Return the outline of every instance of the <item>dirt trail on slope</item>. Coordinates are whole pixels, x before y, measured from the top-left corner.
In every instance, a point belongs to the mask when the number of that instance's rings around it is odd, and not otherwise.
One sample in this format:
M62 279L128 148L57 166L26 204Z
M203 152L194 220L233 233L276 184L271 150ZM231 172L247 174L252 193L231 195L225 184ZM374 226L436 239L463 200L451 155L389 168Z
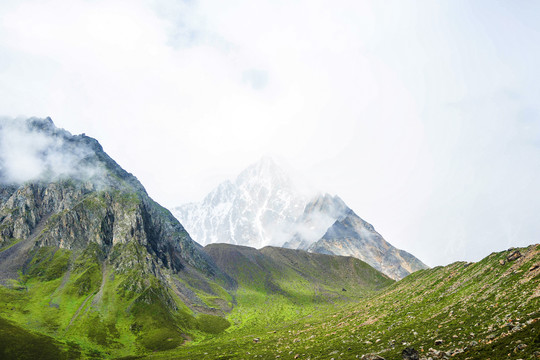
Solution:
M93 293L87 296L87 297L80 306L77 310L75 314L74 314L64 332L65 333L66 333L74 321L79 315L82 310L85 306L86 304L95 293Z
M100 302L103 295L103 291L106 283L107 277L107 261L104 261L102 267L102 281L100 287L100 288L96 294L92 302L92 305L96 305Z

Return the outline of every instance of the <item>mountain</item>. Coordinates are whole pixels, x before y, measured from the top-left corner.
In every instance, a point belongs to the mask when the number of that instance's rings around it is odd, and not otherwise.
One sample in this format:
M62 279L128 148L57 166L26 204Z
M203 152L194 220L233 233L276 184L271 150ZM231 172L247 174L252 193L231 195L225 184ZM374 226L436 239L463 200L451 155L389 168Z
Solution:
M294 228L294 233L290 239L282 245L283 247L295 249L299 249L308 250L311 245L323 237L326 232L338 219L342 219L350 210L343 200L337 196L332 196L328 194L323 194L315 197L307 203L301 216L296 220Z
M296 232L289 241L285 243L283 247L304 249L310 252L334 255L352 256L362 260L395 280L401 279L414 272L428 267L411 254L396 248L389 243L375 230L373 226L362 219L357 215L337 196L332 196L325 194L316 197L306 205L304 212L296 223Z
M56 128L50 119L32 119L25 121L0 121L0 359L237 359L256 358L321 359L492 359L511 358L532 359L540 357L540 244L491 254L477 263L461 262L418 271L396 282L357 258L267 246L260 249L229 244L210 244L203 248L192 240L172 214L149 198L142 185L108 156L96 140ZM368 248L377 249L382 242L371 225L359 218L337 197L323 196L310 202L295 233L309 247L337 236L347 240L343 243L365 242ZM317 212L336 218L318 241L319 233ZM363 239L353 237L367 231Z
M306 290L305 286L294 286L301 282L319 296L336 297L343 296L343 291L365 293L371 290L379 290L393 283L392 280L364 262L353 257L331 256L303 251L269 246L259 250L254 248L225 244L209 244L204 248L218 266L234 280L237 286L246 288L264 286L264 290L269 293L283 294L290 298L295 296L290 291Z
M306 313L300 312L303 306L292 307L272 299L263 304L256 316L264 318L265 314L299 312L293 319L277 317L272 321L222 334L203 343L178 349L173 352L149 357L153 359L243 359L251 358L274 359L361 359L368 360L415 359L428 360L455 359L459 360L506 359L539 359L540 352L540 244L494 253L476 263L461 262L418 271L380 290L357 298L353 301L326 307L314 307ZM239 256L241 262L247 264L258 261L251 249L245 257ZM245 315L255 317L254 312Z
M374 227L356 215L353 211L349 209L343 218L336 220L334 224L329 228L321 239L311 244L307 249L307 251L327 254L338 255L353 256L366 262L378 270L396 280L401 279L414 272L428 267L415 257L407 252L396 248L386 241L379 233L375 231Z
M282 169L269 157L264 157L257 163L250 166L238 175L234 181L225 181L212 191L199 203L190 203L173 209L173 213L185 227L194 240L204 245L212 243L226 243L249 246L259 248L268 245L282 245L290 232L290 228L297 218L303 211L306 201L305 197L299 194L292 181Z
M221 184L203 199L202 203L191 203L175 208L173 213L185 227L194 240L202 244L226 243L258 248L270 245L334 255L353 256L364 261L378 270L396 280L400 279L417 270L428 267L412 255L391 245L369 224L356 215L341 198L327 194L320 194L311 198L301 194L283 169L270 158L264 157L261 161L250 166L239 175L234 182L227 181Z
M96 140L84 135L73 136L65 130L56 128L49 118L0 122L0 180L0 289L1 317L13 322L10 329L21 324L30 331L41 332L91 346L61 345L84 358L93 352L99 357L115 348L117 353L170 348L183 343L188 333L199 328L197 314L220 312L215 308L206 306L199 296L187 288L194 281L207 288L232 285L232 280L222 272L200 246L192 240L182 226L170 212L149 198L144 188L134 176L124 170L106 154Z

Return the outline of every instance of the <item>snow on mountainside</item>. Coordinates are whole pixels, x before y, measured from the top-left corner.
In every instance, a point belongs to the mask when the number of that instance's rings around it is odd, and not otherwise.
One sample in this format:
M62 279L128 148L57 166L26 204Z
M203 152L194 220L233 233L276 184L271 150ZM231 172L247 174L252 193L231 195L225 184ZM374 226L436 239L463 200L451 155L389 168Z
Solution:
M258 162L245 169L233 182L227 181L221 184L204 198L202 202L186 204L173 209L173 213L186 228L193 239L203 245L214 243L229 243L259 248L269 245L282 245L287 239L291 231L290 227L303 212L307 199L299 193L286 173L270 158L264 157Z
M368 223L359 217L337 196L321 194L311 198L300 194L289 177L272 159L265 157L259 162L249 167L240 174L234 182L228 181L221 184L203 199L202 203L191 203L173 209L173 213L184 226L193 239L203 245L214 243L227 243L258 248L271 245L312 252L356 257L394 279L400 279L412 272L428 267L412 255L391 245Z

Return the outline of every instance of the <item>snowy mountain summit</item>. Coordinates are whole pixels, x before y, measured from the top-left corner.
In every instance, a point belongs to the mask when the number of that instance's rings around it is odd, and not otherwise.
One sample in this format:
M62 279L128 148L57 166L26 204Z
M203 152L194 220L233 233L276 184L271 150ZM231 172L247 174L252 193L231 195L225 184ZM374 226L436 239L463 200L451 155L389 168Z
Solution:
M277 165L274 160L268 157L263 157L260 161L250 166L240 173L234 181L225 181L205 197L202 202L186 204L173 209L173 213L182 223L194 239L202 245L213 243L228 243L259 248L269 245L281 246L287 239L291 227L304 210L307 200L304 196L300 195L289 177L282 168Z
M233 181L225 181L205 197L202 202L186 204L173 209L173 213L184 226L194 240L203 245L214 243L227 243L260 248L269 245L284 247L334 255L352 256L361 259L393 279L400 279L412 272L428 267L412 255L391 245L368 223L359 217L337 196L322 194L311 197L302 194L284 170L268 157L264 157L258 162L248 167Z

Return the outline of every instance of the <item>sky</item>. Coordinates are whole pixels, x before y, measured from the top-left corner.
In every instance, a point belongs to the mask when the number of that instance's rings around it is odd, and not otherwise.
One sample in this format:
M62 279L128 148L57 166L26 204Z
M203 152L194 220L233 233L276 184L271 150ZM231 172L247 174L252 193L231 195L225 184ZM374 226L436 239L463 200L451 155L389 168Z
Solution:
M391 244L411 252L431 267L459 260L476 261L494 251L540 242L540 24L537 20L540 1L453 0L449 1L322 1L100 0L3 0L0 4L0 115L11 117L50 116L58 127L97 138L110 156L140 179L153 198L168 208L203 198L210 190L265 155L278 157L316 189L338 195L361 217L371 223Z

